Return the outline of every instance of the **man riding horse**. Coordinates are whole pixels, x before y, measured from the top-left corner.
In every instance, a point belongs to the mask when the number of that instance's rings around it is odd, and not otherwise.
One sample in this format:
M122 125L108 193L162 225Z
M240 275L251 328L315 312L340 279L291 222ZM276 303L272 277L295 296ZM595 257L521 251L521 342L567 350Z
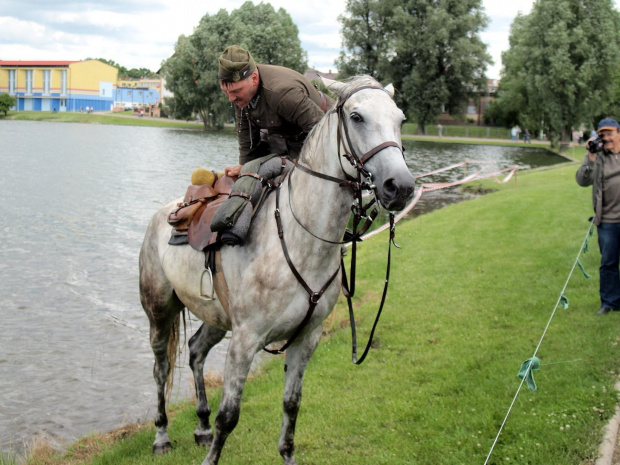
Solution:
M243 173L256 173L263 162L275 155L282 155L294 159L298 158L304 141L312 128L323 116L326 110L333 105L333 100L322 93L305 77L296 71L280 66L260 64L256 65L249 51L235 45L226 48L219 58L218 76L221 89L227 96L230 102L235 104L235 115L240 154L238 165L225 168L225 175L230 176L238 176ZM225 204L222 209L222 214L214 219L214 231L230 228L230 221L226 222L220 217L228 208ZM235 191L243 190L244 186L235 185ZM227 201L240 203L238 198ZM229 245L235 245L234 236ZM235 210L240 211L241 206L236 206ZM249 165L245 164L261 159ZM253 186L248 186L251 191Z

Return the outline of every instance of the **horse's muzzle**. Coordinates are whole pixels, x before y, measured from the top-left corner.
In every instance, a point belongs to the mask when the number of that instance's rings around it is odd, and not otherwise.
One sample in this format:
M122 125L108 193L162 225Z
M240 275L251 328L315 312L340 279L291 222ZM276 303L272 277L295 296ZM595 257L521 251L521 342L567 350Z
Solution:
M388 210L395 211L399 211L405 208L410 200L413 196L415 188L415 178L408 172L408 176L392 177L385 180L379 193L379 199L383 207Z

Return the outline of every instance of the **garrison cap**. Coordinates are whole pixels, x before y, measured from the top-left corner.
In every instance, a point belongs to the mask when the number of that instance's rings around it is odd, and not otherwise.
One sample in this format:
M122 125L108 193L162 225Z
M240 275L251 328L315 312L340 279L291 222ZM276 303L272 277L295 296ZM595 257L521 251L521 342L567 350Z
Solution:
M237 45L233 45L226 48L219 58L218 79L227 82L237 82L250 76L256 69L256 65L249 51L246 50Z

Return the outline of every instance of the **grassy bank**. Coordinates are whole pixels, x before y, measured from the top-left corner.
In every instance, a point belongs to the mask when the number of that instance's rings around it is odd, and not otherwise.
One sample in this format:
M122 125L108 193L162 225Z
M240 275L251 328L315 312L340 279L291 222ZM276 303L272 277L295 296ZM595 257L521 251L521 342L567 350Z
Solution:
M125 125L132 126L180 128L203 130L203 124L195 121L190 122L160 118L141 118L133 114L121 113L105 113L93 114L66 112L57 113L34 111L9 111L7 115L0 115L0 122L4 119L36 121L65 122L95 124ZM407 123L402 126L403 139L418 140L446 143L473 143L477 145L519 146L549 148L549 142L534 140L530 145L522 142L512 142L509 137L509 130L504 128L469 126L445 126L442 139L437 136L436 126L428 126L427 135L416 135L417 127L414 123ZM227 131L234 130L230 125L222 130ZM583 152L583 147L577 147L579 154ZM569 147L569 154L574 151L575 147Z
M501 127L477 126L473 125L443 125L442 132L442 137L486 138L511 140L510 129ZM403 132L409 134L417 134L418 126L416 123L403 123ZM432 124L425 127L425 135L430 136L439 134L437 124ZM524 138L521 135L521 140Z
M517 187L512 181L494 193L471 201L453 205L399 225L396 240L404 248L394 251L389 296L372 352L360 368L350 364L350 332L342 328L346 313L344 305L339 305L327 325L328 333L308 367L296 437L298 463L307 465L380 464L483 464L520 382L516 375L522 362L533 355L585 236L590 212L590 190L578 187L574 181L575 164L519 175ZM594 464L604 425L612 415L618 398L613 386L620 368L620 311L603 317L593 316L598 307L596 232L581 262L593 277L587 281L577 269L566 290L570 308L557 310L538 352L542 367L534 373L539 390L522 389L489 463L550 464ZM276 447L280 426L284 360L277 358L264 365L261 375L246 384L240 422L224 448L221 465L281 463ZM29 463L154 464L201 463L207 451L194 445L192 433L197 421L192 405L177 406L168 430L175 450L167 456L153 457L150 452L155 430L149 425L131 434L119 434L112 446L90 437L76 444L64 458L36 459ZM364 340L373 320L385 270L386 238L384 233L362 244L358 270L358 306L360 339ZM210 388L210 403L215 412L220 398L220 389ZM91 450L99 450L95 457L88 457Z
M61 112L57 113L34 111L25 111L17 112L9 111L7 116L0 116L0 120L5 119L28 121L64 122L75 123L100 124L154 127L163 127L203 130L203 124L198 122L186 122L161 118L141 118L137 116L131 115L108 113L110 114L94 114L67 112Z

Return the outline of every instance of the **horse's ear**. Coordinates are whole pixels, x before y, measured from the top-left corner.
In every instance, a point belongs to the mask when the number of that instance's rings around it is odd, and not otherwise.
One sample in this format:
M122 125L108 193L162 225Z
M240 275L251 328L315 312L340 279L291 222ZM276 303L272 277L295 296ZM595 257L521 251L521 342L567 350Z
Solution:
M340 96L345 86L345 84L341 82L325 78L321 76L319 76L323 84L333 93L338 96Z
M393 99L395 91L394 86L390 83L384 87L384 89Z

